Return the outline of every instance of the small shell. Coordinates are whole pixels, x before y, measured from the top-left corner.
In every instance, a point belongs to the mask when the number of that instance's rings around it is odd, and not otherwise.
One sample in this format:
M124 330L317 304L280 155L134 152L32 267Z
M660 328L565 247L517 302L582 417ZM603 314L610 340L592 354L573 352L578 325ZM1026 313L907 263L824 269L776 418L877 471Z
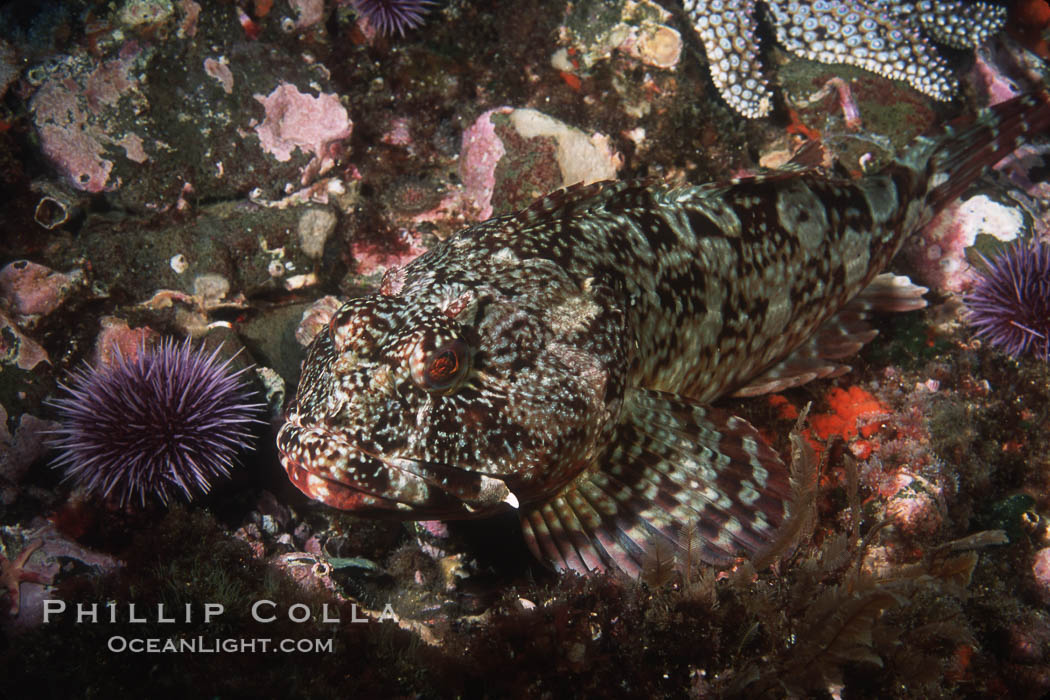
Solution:
M665 25L650 25L641 29L634 52L643 63L660 68L669 69L677 65L680 58L683 44L681 36L676 30Z
M170 258L169 264L171 268L175 273L180 275L184 273L189 266L189 263L186 257L181 253L177 253Z

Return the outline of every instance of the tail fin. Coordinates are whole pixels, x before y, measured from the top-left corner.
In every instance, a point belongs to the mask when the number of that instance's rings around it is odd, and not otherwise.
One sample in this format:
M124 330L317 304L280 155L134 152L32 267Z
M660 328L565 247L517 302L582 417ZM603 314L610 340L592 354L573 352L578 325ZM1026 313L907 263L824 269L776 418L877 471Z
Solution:
M925 169L928 175L927 203L933 211L939 211L960 196L980 175L984 169L995 164L1033 136L1050 132L1050 94L1042 92L1019 96L994 106L962 124L957 122L945 128L943 135L931 138L925 138L901 157L900 163L923 169L922 160L928 159Z

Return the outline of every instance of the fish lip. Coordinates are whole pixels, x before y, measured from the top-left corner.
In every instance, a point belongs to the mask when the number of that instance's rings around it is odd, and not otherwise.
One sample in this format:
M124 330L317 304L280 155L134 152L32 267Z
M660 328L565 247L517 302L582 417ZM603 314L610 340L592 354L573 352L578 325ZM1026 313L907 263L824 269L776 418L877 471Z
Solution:
M292 484L310 499L328 504L341 510L354 511L371 511L376 514L397 512L401 506L398 502L388 500L346 484L332 480L304 467L293 453L279 449L282 464Z
M370 488L360 478L342 477L309 458L309 449L288 449L288 443L293 440L300 445L304 435L311 435L328 445L336 442L340 461L351 463L355 461L375 463L378 468L401 472L398 466L369 452L335 432L320 425L304 426L297 420L288 420L278 434L278 447L281 463L293 484L309 498L343 510L379 515L390 515L407 519L415 518L429 498L404 497L383 482Z
M421 468L459 471L494 478L500 478L505 475L452 463L435 461L424 457L398 456L388 456L364 446L359 442L348 439L341 431L334 430L323 422L304 425L299 415L293 413L285 416L285 423L280 430L280 434L290 428L294 428L299 432L311 432L326 440L334 441L347 450L351 455L355 453L382 463L389 468L405 471L404 465L409 464ZM283 457L287 454L278 441L278 449ZM297 459L299 466L303 467L303 462ZM307 469L313 473L315 469Z
M382 511L399 510L407 517L461 518L480 517L508 507L518 508L519 502L501 476L423 458L380 455L321 423L304 426L298 415L290 415L278 436L278 448L283 466L296 486L311 498L334 505L345 501L352 504L342 509L362 510L377 507ZM346 478L320 464L311 464L303 458L310 452L304 449L289 450L284 447L294 437L301 441L305 433L329 447L326 452L337 454L341 462L361 461L365 468L361 470L350 468L344 474ZM371 489L361 482L368 480L370 470L375 478L383 468L391 471L382 482ZM358 506L359 501L370 501L367 506Z

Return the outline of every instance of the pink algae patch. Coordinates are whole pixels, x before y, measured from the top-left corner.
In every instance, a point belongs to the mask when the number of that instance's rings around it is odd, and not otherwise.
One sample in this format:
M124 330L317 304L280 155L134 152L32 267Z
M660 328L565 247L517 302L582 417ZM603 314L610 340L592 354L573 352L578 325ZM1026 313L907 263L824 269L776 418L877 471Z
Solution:
M296 28L301 29L310 27L322 21L324 17L324 4L323 0L289 0L289 4L296 12L298 16L296 23Z
M505 153L504 145L495 132L495 127L490 118L494 113L507 114L512 111L510 107L501 107L484 112L473 124L463 132L460 161L460 176L465 188L466 196L478 210L478 220L490 219L493 211L492 198L495 187L495 167Z
M407 264L424 252L426 248L421 245L418 234L403 231L396 242L394 249L366 241L354 242L351 246L351 251L355 261L357 274L368 276L380 274L394 267L400 267Z
M219 82L226 94L233 94L234 77L232 72L227 63L220 59L208 58L204 62L204 69L206 74Z
M1042 602L1046 604L1050 604L1050 548L1044 548L1037 551L1034 557L1032 565L1032 574L1035 585L1035 591Z
M84 191L95 193L105 190L114 162L102 158L103 146L94 134L94 130L77 131L48 124L40 128L43 151L68 178L75 187Z
M40 138L42 150L73 186L86 192L99 192L119 188L119 182L110 183L110 176L114 163L103 157L106 147L113 145L123 146L132 161L144 162L147 158L140 138L119 127L115 111L122 99L134 92L136 87L132 69L139 50L132 41L122 49L120 58L102 62L89 74L81 78L83 85L73 78L53 79L44 84L32 98L31 107Z
M9 263L0 270L0 296L15 313L24 316L49 314L61 305L68 295L76 279L71 276L32 262L21 260ZM81 277L78 272L75 278Z
M255 128L264 150L279 161L288 161L296 148L313 155L319 166L327 150L327 145L349 138L353 126L346 109L335 94L322 93L316 97L302 93L293 85L283 82L267 96L254 95L263 106L266 114L264 121Z
M179 24L178 33L179 37L194 37L197 30L197 24L202 7L193 0L180 0L176 3L181 15Z
M153 345L160 337L158 333L147 327L130 328L125 321L112 317L104 317L101 322L101 330L96 340L95 353L95 364L99 366L111 366L117 361L118 356L133 361L145 347Z
M33 98L32 105L41 139L42 149L48 157L66 176L75 187L88 192L101 192L106 186L113 163L102 157L105 135L101 129L89 122L89 116L80 106L78 99L79 88L73 80L51 81L44 85Z

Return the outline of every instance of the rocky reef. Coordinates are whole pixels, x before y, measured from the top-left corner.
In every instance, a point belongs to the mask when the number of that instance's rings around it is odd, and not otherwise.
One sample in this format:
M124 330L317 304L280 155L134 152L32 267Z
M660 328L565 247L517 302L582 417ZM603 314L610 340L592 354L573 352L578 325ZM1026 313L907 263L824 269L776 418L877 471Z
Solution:
M852 372L769 396L720 402L758 427L793 469L792 520L777 548L721 571L654 547L641 578L558 576L530 556L514 517L474 522L407 523L359 518L308 500L288 482L273 445L283 406L297 383L305 345L342 299L375 288L382 276L468 224L524 207L537 196L577 182L630 177L675 184L724 179L782 166L805 147L829 173L861 175L888 162L921 131L1046 84L1046 2L981 2L968 45L953 45L920 18L946 16L961 3L860 2L884 32L906 29L941 89L907 75L804 51L790 42L791 27L846 3L469 0L260 0L216 3L187 0L68 1L0 6L0 571L7 596L0 612L0 691L6 696L121 696L149 687L155 694L312 697L528 697L602 694L612 697L1041 697L1050 691L1050 377L1044 352L1008 354L975 334L965 308L989 261L1019 245L1050 244L1050 147L1033 142L997 166L908 244L890 268L929 288L925 310L878 317L879 337L850 361ZM173 339L207 346L239 373L237 402L259 404L227 467L209 471L209 489L149 488L149 474L137 474L135 499L66 479L56 435L74 438L59 400L87 363L101 371ZM736 18L755 38L739 50L756 54L755 100L739 100L698 15ZM123 458L95 448L75 453L105 465ZM413 24L390 24L405 10L417 13Z

